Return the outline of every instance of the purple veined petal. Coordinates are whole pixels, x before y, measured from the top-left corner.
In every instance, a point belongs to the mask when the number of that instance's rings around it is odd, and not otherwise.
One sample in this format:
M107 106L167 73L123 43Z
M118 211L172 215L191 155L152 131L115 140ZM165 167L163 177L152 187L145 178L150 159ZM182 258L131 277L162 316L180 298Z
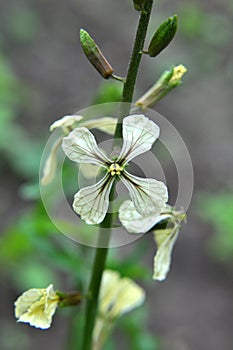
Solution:
M85 127L80 127L82 128L77 128L72 131L68 136L63 138L62 146L65 153L71 160L80 163L87 163L96 164L105 167L105 163L111 162L105 154L101 151L97 145L95 138L91 132Z
M136 115L131 115L123 119L123 144L122 149L117 161L123 160L125 164L134 158L139 155L151 149L153 144L159 136L160 130L159 126L153 122L153 121L141 114Z
M152 214L148 216L142 215L137 211L132 201L128 200L127 200L122 203L122 204L119 209L119 219L128 232L135 234L142 234L147 232L155 225L164 220L168 219L172 217L172 215L167 212L166 213L166 208L165 206L165 211L161 212L161 214L160 215L156 214Z
M160 215L160 214L164 208L166 203L168 199L168 193L166 185L163 182L148 178L141 178L130 174L125 170L121 178L122 181L129 191L131 199L136 209L140 214L144 216L148 216L152 214L155 215Z
M76 193L74 197L73 208L76 213L80 215L83 220L88 224L98 224L102 222L107 212L109 204L109 197L110 191L115 177L112 177L107 173L99 182L91 186L83 188Z

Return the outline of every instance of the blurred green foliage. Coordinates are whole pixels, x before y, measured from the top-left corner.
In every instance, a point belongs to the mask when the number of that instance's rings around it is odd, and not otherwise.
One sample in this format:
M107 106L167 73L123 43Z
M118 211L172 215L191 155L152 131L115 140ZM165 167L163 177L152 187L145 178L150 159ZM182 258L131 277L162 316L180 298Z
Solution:
M216 194L206 194L200 195L197 205L199 214L203 220L211 224L214 230L214 234L209 237L208 244L208 248L210 252L218 261L227 262L233 262L233 196L231 192L223 192Z
M120 82L110 81L112 82L103 82L100 86L93 100L93 104L99 104L113 102L120 102L121 100L122 88L122 84L118 83Z
M231 33L233 28L232 19L227 16L225 12L211 12L207 13L204 8L200 3L192 2L188 3L183 3L179 10L180 18L180 24L181 30L183 35L189 39L194 40L200 44L203 43L210 45L214 48L222 48L227 45L231 42L232 37Z
M17 174L26 179L30 179L37 178L40 159L44 141L30 137L28 132L25 130L24 126L20 124L17 118L25 106L25 101L29 90L27 86L21 82L14 73L11 66L4 55L0 51L0 151L1 155L0 162L0 167L7 162L8 166Z

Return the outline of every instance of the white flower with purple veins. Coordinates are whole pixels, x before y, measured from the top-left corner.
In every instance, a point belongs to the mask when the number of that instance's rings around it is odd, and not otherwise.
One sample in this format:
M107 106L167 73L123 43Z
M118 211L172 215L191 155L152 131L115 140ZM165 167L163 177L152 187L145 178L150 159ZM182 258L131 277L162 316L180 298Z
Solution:
M159 127L152 121L143 115L131 115L124 118L123 123L123 145L120 154L114 159L109 158L100 150L92 133L85 127L76 128L66 137L64 137L62 146L65 153L70 159L78 163L88 163L98 165L105 170L105 174L101 180L95 184L81 189L75 194L73 205L74 211L88 224L97 224L102 222L107 212L109 204L109 196L113 183L117 178L122 181L128 190L132 201L132 205L139 214L146 216L152 214L159 215L163 209L168 199L168 194L166 185L162 182L154 179L142 178L130 174L125 168L131 160L137 156L151 149L153 144L159 136Z

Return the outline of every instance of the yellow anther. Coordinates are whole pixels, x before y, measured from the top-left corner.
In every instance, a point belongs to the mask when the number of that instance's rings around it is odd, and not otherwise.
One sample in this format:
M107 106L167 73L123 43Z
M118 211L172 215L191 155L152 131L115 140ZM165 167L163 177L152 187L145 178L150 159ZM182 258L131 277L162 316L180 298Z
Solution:
M109 168L108 171L109 172L111 173L111 176L117 175L121 175L119 174L124 170L123 167L122 167L117 163L112 163Z

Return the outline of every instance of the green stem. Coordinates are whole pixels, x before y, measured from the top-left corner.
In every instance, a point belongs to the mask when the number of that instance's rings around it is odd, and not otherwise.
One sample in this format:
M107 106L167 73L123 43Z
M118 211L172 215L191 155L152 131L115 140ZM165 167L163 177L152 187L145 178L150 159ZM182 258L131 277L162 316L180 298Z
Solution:
M82 350L92 350L92 335L95 323L96 315L97 313L98 299L102 276L105 267L105 263L108 251L108 247L111 233L112 217L112 210L109 211L100 226L99 239L104 241L105 248L96 248L95 258L92 273L92 275L88 291L88 296L85 315L84 338ZM147 0L146 13L141 13L133 50L128 69L127 75L122 94L122 102L132 103L134 90L142 53L153 2L153 0ZM125 114L121 113L119 117L114 137L116 139L122 138L122 121ZM110 203L114 196L114 188L113 188L110 195ZM106 227L109 229L107 233Z
M83 346L82 350L92 350L92 335L95 323L96 315L97 311L99 291L103 272L105 267L105 263L108 251L108 247L111 233L112 219L111 201L113 200L114 196L114 191L115 187L114 184L110 194L110 209L106 216L104 220L100 225L98 246L104 246L104 248L98 247L96 249L95 256L90 284L88 289L86 309L85 315L84 336Z
M130 60L126 78L124 85L122 96L122 100L120 101L127 103L131 103L133 99L133 95L137 77L143 49L145 40L153 3L153 0L148 0L146 4L145 12L141 13L135 40L132 54ZM124 111L119 115L118 122L115 133L115 138L118 139L122 138L122 121L125 115L129 111Z

